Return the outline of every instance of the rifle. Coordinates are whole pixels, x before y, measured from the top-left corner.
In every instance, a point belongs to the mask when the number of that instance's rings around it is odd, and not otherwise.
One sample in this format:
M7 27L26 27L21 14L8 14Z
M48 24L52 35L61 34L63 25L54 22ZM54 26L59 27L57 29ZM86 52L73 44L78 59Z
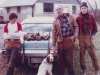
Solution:
M25 36L23 36L23 40L22 49L23 49L22 56L22 75L24 75L24 62L25 50L24 44L25 42Z
M48 44L48 50L47 54L50 54L50 45L49 47L50 43L50 33L49 31L49 35Z
M91 54L92 61L92 65L93 69L92 70L92 74L94 75L94 61L93 57L94 59L93 54L92 42L92 38L91 29L90 31L90 47L92 55Z

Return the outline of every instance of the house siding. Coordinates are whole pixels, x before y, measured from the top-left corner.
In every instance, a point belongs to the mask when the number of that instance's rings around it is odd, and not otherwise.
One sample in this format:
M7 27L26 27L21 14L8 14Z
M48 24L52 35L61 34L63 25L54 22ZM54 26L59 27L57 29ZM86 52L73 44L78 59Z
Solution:
M76 7L76 14L73 14L76 16L79 12L80 8L77 1L75 0L63 0L59 1L55 0L39 0L34 4L32 5L20 6L21 11L20 9L20 13L17 13L17 6L16 8L16 6L12 7L10 7L10 13L13 12L14 12L18 14L19 18L18 17L18 22L20 22L24 19L29 17L38 16L56 16L56 14L55 10L58 5L62 5L63 9L64 7L64 12L67 13L69 13L73 15L72 10L72 6L75 5ZM53 3L54 4L54 8L53 11L55 12L44 12L43 2L44 3ZM8 15L9 17L9 13L7 13L7 10L5 6L5 11L4 20L9 20Z
M63 0L59 1L55 0L38 0L37 3L51 3L64 4L78 4L77 0Z
M28 6L22 6L21 8L21 12L22 14L26 14L27 16L27 9L26 11L27 7Z
M27 7L26 5L25 7L21 7L21 11L22 12L18 13L17 12L17 7L10 7L10 11L11 12L7 13L7 9L5 7L4 12L4 19L5 21L9 21L9 14L12 12L17 13L18 16L18 22L20 22L24 19L27 18L27 9L26 11Z
M56 12L55 11L57 6L61 5L62 7L68 9L66 10L68 11L64 10L64 13L69 13L73 15L77 15L79 13L78 9L79 11L79 5L75 4L54 4L54 10L53 8L54 12L52 13L44 13L43 11L44 7L43 9L43 3L36 3L35 5L34 16L56 16ZM73 14L72 11L72 7L73 5L76 6L76 14Z
M39 16L39 15L43 14L43 3L36 3L35 6L34 12L34 16Z

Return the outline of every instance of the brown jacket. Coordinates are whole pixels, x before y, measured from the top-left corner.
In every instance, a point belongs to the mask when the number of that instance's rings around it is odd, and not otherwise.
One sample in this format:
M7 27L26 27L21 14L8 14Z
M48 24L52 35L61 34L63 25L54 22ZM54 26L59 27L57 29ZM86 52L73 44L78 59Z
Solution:
M61 23L59 19L59 15L57 18L56 17L53 23L52 34L52 46L55 46L57 42L62 42L63 41L62 32L61 34L61 29L60 25ZM73 34L77 36L78 34L78 26L76 22L76 21L73 16L72 16L68 13L64 14L66 15L67 18L68 16L68 21L70 25L71 29L73 32Z

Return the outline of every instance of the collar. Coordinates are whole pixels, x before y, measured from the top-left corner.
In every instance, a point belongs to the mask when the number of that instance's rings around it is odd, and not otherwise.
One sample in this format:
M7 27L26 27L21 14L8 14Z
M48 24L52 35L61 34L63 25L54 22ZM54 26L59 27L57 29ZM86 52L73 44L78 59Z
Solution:
M71 15L68 13L64 13L62 14L66 17L69 17ZM57 16L56 19L58 19L62 16Z
M83 17L89 18L89 13L83 14L82 15L82 11L79 15L80 18L85 18Z

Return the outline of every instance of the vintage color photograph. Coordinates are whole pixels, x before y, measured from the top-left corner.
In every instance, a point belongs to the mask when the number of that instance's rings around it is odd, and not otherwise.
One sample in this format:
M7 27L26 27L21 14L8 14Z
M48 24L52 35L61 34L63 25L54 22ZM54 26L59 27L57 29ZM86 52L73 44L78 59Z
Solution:
M100 0L0 0L0 75L100 75Z

